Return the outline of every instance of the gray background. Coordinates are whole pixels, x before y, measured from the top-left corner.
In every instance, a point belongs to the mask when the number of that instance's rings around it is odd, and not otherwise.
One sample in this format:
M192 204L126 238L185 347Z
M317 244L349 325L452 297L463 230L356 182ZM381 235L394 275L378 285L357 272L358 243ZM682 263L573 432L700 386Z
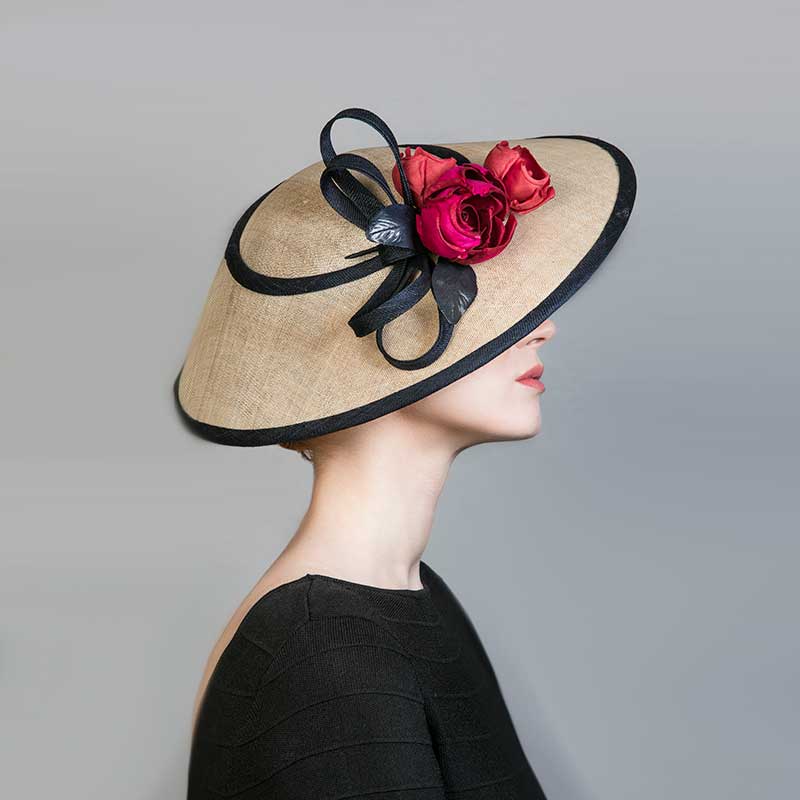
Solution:
M2 373L2 522L0 698L2 733L0 788L6 797L173 799L184 795L191 705L208 651L231 613L292 533L309 499L310 467L280 448L227 449L190 437L175 416L170 390L231 228L243 209L266 189L318 157L317 133L330 116L349 104L373 108L404 139L451 141L573 133L600 136L624 148L638 169L639 193L634 216L618 247L588 284L554 316L560 333L541 353L548 374L543 433L532 441L477 447L456 460L424 559L443 575L469 611L492 657L528 756L552 800L791 797L799 783L797 583L797 364L798 10L788 1L755 4L714 2L628 3L137 3L7 4L0 38L2 151L0 362ZM337 133L340 149L381 143L366 128L344 121Z

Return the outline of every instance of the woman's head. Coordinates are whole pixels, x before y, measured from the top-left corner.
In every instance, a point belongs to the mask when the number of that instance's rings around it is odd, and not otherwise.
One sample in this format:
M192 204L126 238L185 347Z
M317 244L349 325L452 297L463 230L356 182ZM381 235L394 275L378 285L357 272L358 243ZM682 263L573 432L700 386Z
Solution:
M535 380L521 381L522 376L543 366L538 349L555 335L556 326L549 318L525 337L473 372L412 404L367 423L301 442L287 443L283 446L297 451L313 461L315 452L322 452L328 446L342 444L386 431L437 442L456 451L484 442L526 439L536 435L541 425L539 398L544 386Z

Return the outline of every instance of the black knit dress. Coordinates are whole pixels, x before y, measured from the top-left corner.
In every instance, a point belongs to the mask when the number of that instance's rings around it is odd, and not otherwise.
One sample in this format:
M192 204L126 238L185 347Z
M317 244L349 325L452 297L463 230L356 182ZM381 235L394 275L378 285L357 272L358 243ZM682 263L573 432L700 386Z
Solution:
M189 767L188 800L235 798L242 800L438 800L540 800L545 797L521 747L492 666L467 614L439 575L424 562L419 563L423 589L384 589L312 573L273 589L257 601L246 614L213 671L197 718Z

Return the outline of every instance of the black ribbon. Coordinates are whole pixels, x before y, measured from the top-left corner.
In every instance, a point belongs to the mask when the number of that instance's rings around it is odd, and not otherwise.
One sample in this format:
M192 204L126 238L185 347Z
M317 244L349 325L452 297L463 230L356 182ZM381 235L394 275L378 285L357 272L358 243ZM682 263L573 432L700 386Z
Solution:
M400 147L388 126L375 114L365 109L351 108L340 112L325 125L320 135L320 147L325 167L320 179L320 188L326 200L336 212L361 229L374 246L349 255L345 259L368 258L345 267L297 277L272 276L252 269L241 254L241 238L250 219L274 188L255 201L244 213L235 226L225 251L225 259L231 274L239 284L254 292L283 296L322 291L357 280L389 267L389 272L373 294L349 320L350 327L359 338L375 332L378 348L388 362L401 369L414 370L429 366L443 353L452 337L454 327L478 293L473 267L433 256L420 242L416 230L413 197L402 163ZM439 331L435 341L428 351L413 359L397 359L387 352L383 343L383 328L420 302L431 290L438 308ZM400 174L403 202L397 202L381 170L367 159L354 153L337 154L332 145L330 135L333 124L341 118L351 118L365 123L381 134L391 149ZM465 156L450 148L424 144L425 150L441 158L453 158L460 164L469 162ZM360 173L375 182L388 199L388 204L377 197L351 173Z
M348 269L335 271L352 279L390 266L389 273L367 301L351 318L348 323L358 337L375 333L377 346L386 360L399 369L414 370L428 366L441 356L451 339L455 325L474 299L477 292L476 276L471 266L435 257L422 245L416 231L413 197L403 165L399 146L391 130L377 115L365 109L349 108L338 113L324 127L320 136L320 148L325 167L320 179L320 188L325 199L337 213L362 229L375 246L346 256L350 259L372 254L369 258ZM425 353L413 359L398 359L386 351L383 341L383 328L420 302L431 291L437 304L439 328L436 340ZM337 154L331 143L331 130L336 120L351 118L365 123L377 131L389 145L398 168L404 203L398 203L380 169L366 158L353 153ZM469 161L463 155L449 148L425 145L425 150L443 158L452 157L460 164ZM388 197L389 203L385 204L354 176L353 171L372 179Z

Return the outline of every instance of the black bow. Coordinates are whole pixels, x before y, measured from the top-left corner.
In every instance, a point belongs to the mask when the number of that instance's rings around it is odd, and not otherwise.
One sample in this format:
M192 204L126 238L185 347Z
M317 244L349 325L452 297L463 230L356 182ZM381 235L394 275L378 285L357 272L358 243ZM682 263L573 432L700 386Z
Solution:
M359 338L375 332L378 348L388 362L401 369L412 370L429 366L444 352L452 336L453 328L477 295L476 275L472 267L432 255L420 242L415 226L416 210L397 141L385 122L367 109L351 108L340 112L325 125L320 135L320 148L325 167L320 179L320 188L326 200L337 213L363 230L368 240L377 243L372 247L344 257L350 259L372 254L370 258L356 264L357 272L365 276L385 267L391 267L390 272L363 306L353 315L348 323ZM437 339L427 352L416 358L404 360L390 356L383 344L383 328L422 300L431 290L438 307L439 327ZM333 124L341 118L351 118L365 123L379 132L391 148L399 172L404 203L398 203L380 169L366 158L353 153L337 154L332 145L330 134ZM375 182L388 196L389 204L385 205L362 183L350 173L361 173ZM454 157L459 164L469 162L462 154L448 148L425 145L426 150L440 157ZM352 274L353 268L339 271Z

